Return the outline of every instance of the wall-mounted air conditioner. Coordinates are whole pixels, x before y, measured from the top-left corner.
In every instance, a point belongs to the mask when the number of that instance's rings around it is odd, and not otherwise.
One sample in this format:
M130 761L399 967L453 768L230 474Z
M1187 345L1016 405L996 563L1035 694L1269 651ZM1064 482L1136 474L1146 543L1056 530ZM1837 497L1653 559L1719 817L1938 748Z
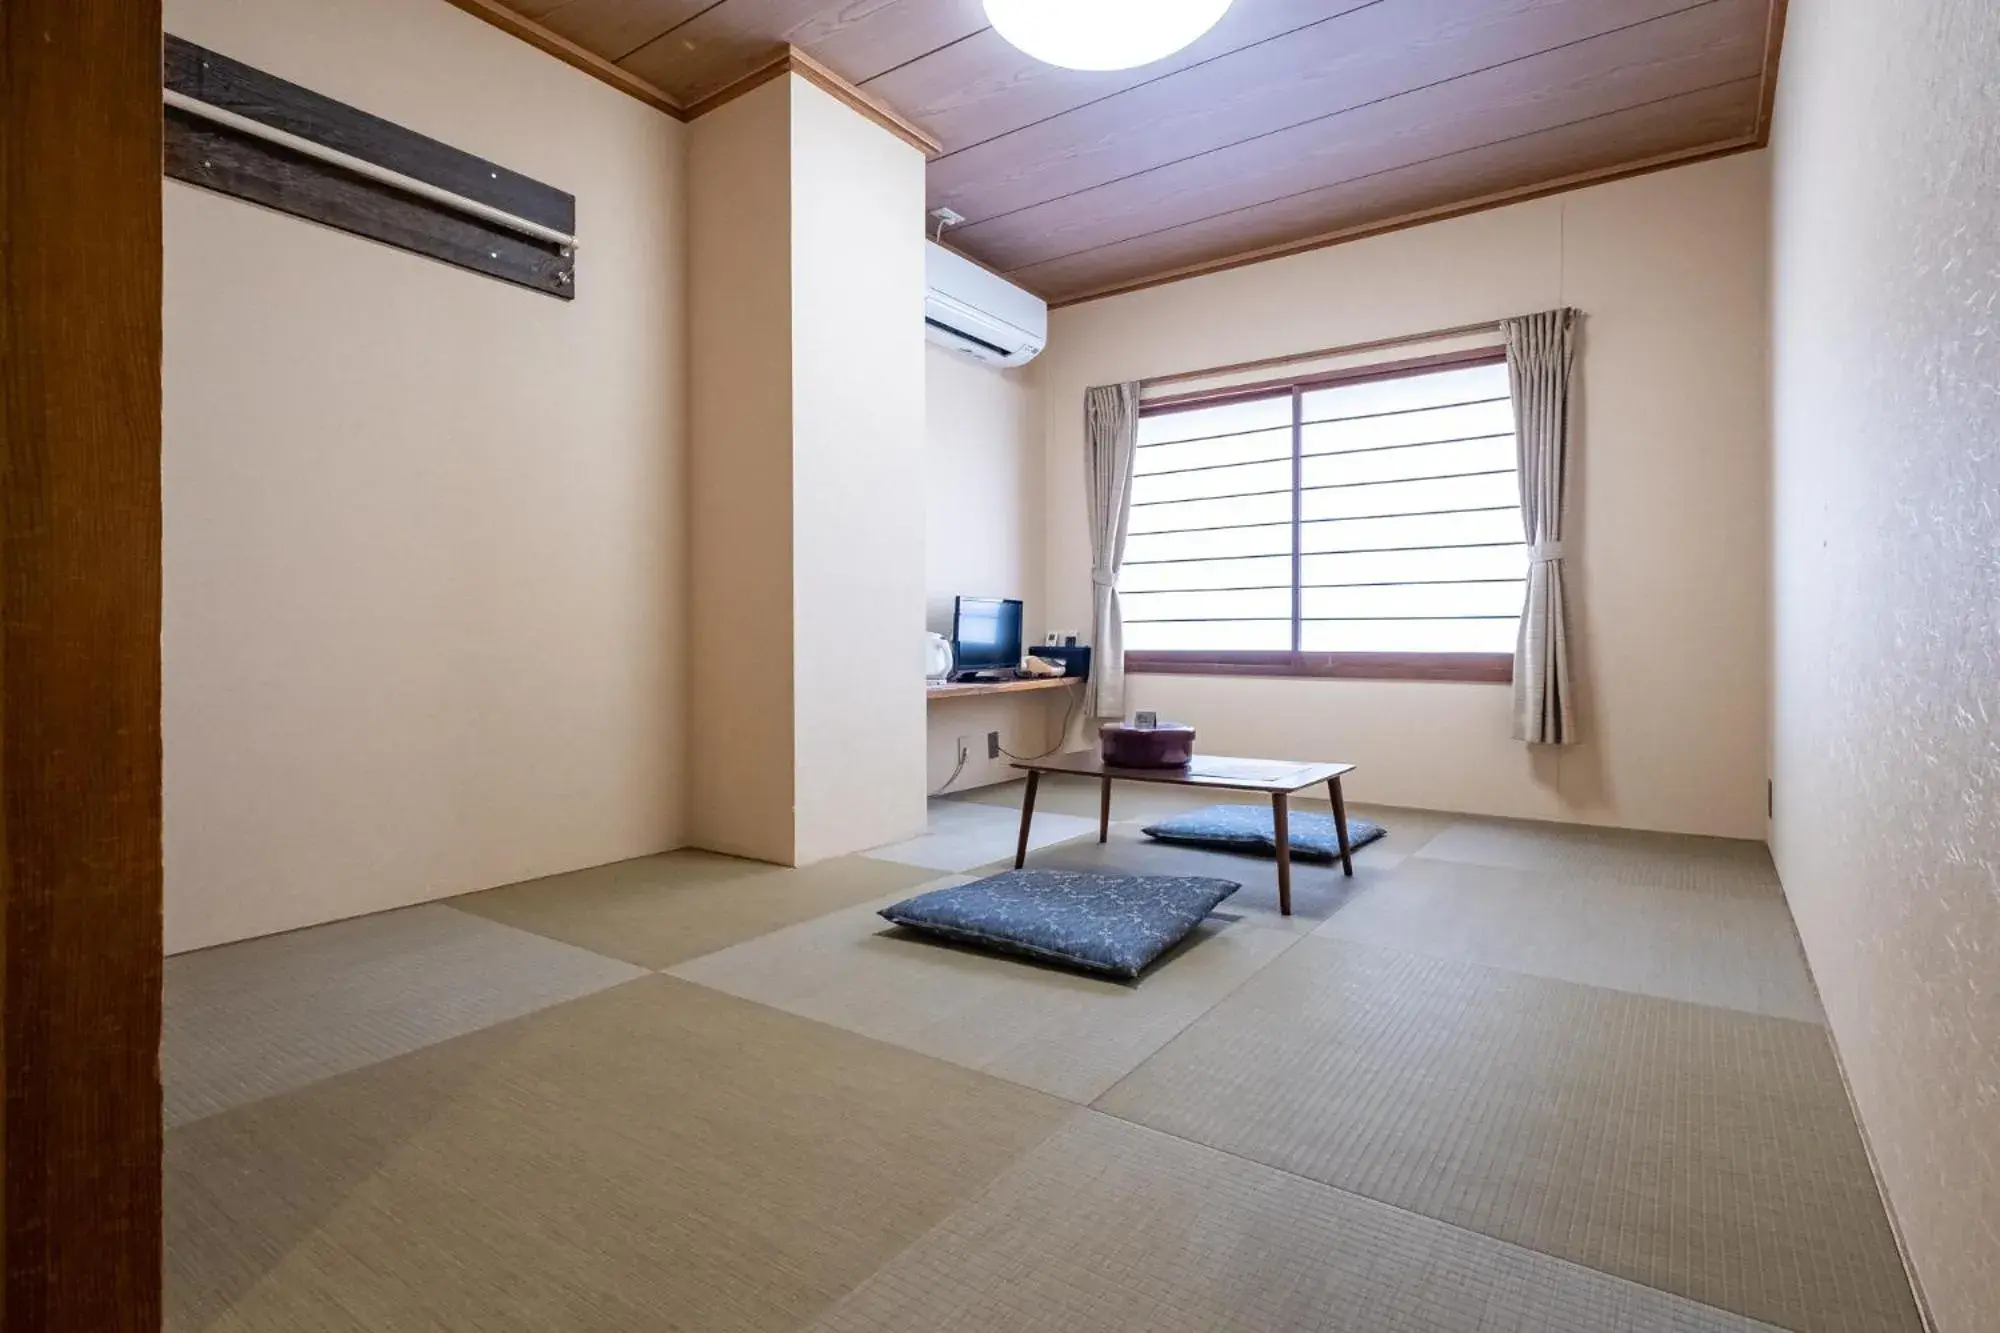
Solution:
M1047 341L1047 305L1039 298L936 243L927 240L927 294L925 310L926 333L929 340L987 362L1005 366L1024 365L1042 351Z

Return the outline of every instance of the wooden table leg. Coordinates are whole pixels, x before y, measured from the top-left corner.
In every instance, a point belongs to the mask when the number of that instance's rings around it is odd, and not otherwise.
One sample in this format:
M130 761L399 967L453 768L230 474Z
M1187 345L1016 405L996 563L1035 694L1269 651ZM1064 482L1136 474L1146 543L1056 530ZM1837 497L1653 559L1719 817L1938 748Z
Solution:
M1281 915L1291 915L1290 893L1291 865L1288 819L1288 796L1284 793L1272 793L1278 892Z
M1349 832L1340 778L1334 777L1328 781L1342 864L1345 876L1352 877L1353 873Z
M1040 774L1031 770L1028 774L1021 812L1021 820L1015 868L1019 869L1024 866L1029 844L1031 823Z
M1101 779L1102 786L1101 798L1099 844L1108 843L1108 829L1112 795L1112 780L1108 775Z

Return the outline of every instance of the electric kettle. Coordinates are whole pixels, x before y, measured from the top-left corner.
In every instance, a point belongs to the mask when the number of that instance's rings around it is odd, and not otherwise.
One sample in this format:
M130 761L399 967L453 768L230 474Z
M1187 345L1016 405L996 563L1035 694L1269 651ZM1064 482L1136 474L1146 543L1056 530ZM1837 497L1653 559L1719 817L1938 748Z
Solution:
M948 679L954 663L954 655L949 641L943 636L934 632L926 632L926 664L927 679L934 682Z

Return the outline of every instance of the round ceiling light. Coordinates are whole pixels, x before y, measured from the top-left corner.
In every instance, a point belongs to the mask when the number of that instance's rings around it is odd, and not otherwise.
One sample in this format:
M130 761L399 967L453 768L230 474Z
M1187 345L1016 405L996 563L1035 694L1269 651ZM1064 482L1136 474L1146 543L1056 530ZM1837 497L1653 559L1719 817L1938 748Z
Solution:
M1157 61L1184 48L1209 31L1228 9L1232 0L983 0L987 18L1004 39L1035 59L1064 68L1095 71L1127 69Z

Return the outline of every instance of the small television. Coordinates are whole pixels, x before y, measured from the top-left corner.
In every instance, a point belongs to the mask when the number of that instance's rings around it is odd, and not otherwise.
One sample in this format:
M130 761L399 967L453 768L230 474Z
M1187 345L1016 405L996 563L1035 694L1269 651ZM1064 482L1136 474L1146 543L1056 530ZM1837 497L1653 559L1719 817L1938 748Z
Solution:
M952 640L955 673L960 675L1001 670L1011 671L1019 665L1023 652L1022 632L1023 603L1019 600L959 596L955 600Z

